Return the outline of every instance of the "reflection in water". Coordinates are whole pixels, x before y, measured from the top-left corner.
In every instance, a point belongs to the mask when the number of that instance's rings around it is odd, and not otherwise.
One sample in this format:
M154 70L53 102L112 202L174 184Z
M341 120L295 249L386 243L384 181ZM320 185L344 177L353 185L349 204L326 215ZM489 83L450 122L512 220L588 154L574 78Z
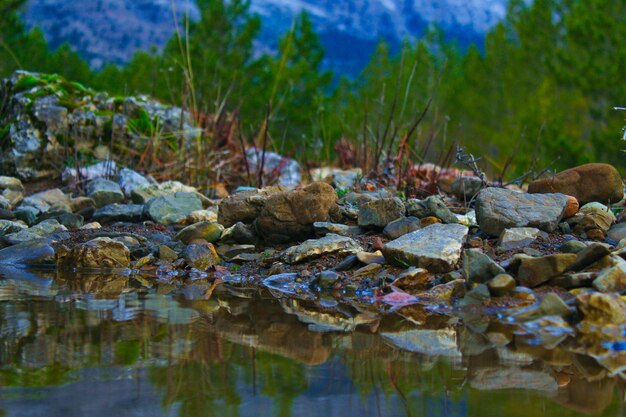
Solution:
M212 293L210 283L198 281L183 288L165 282L147 290L129 276L96 275L56 276L53 271L36 272L12 268L1 270L0 288L0 415L15 416L319 416L516 416L621 415L624 411L623 355L618 352L592 357L582 342L564 334L559 343L547 342L515 328L471 311L462 313L463 326L456 317L435 314L420 305L380 316L371 306L337 304L331 299L274 299L268 292L218 286Z

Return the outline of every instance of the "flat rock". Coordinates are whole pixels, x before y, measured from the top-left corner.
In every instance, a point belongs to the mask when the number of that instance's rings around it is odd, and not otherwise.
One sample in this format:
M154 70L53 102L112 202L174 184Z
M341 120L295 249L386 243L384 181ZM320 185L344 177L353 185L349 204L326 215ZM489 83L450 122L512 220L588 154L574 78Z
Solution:
M118 184L110 180L103 178L96 178L88 183L86 190L87 196L93 200L98 208L111 204L123 202L125 198L124 194Z
M506 251L522 248L531 244L539 236L541 232L539 229L530 227L513 227L515 228L510 228L503 231L499 238L497 247L499 250Z
M385 198L374 200L364 204L359 207L358 221L358 225L362 227L372 227L383 228L393 221L404 216L406 211L405 206L399 198L395 197L393 198Z
M20 206L29 206L34 208L41 213L48 211L52 206L61 207L65 207L71 210L70 203L70 197L62 192L60 189L55 188L47 190L25 197Z
M54 219L46 220L32 227L21 231L3 236L2 240L10 245L14 245L30 241L31 240L36 240L58 232L67 231L67 228Z
M527 257L521 258L517 275L519 281L521 285L531 288L538 286L561 274L567 270L578 258L576 254L571 254L561 253L559 254L550 255L539 257Z
M434 224L407 234L386 244L383 249L383 254L388 262L403 265L414 266L427 269L432 272L448 272L454 269L460 258L462 246L467 235L468 227L458 224Z
M177 181L167 181L160 184L144 184L133 188L131 192L131 198L134 204L145 204L152 199L156 197L169 196L180 192L196 194L197 190L193 187L187 186Z
M505 229L515 227L534 227L547 232L552 232L557 228L568 203L568 197L562 194L528 194L501 188L490 187L483 190L478 194L476 201L476 215L479 226L488 235L499 236Z
M45 265L54 264L55 260L55 251L51 243L50 239L36 239L17 244L0 250L0 264L27 265Z
M551 392L556 392L559 387L555 378L548 372L540 370L527 369L511 366L513 367L478 367L471 372L469 376L469 382L471 387L478 390L488 391L510 389L518 389Z
M591 163L578 166L558 173L550 178L536 180L530 183L528 190L531 193L561 193L575 197L582 204L590 202L615 203L621 200L624 196L623 192L624 186L619 172L612 166L608 164L598 163Z
M145 206L145 211L148 217L157 223L166 224L174 224L179 223L186 219L192 212L202 209L202 203L198 197L193 193L181 192L174 193L176 194L157 197L152 198Z
M355 254L364 250L355 240L348 237L330 234L320 239L310 239L298 245L286 249L282 255L283 261L289 264L293 264L324 255L332 253L347 254Z
M365 230L361 227L329 222L314 222L313 225L314 231L317 236L324 236L328 234L335 234L345 236L354 236L359 235L365 233Z
M618 263L618 264L608 269L602 271L593 282L593 287L597 290L604 293L619 292L626 290L626 263Z
M328 183L316 182L298 190L280 192L273 194L268 197L255 222L255 226L258 233L264 240L270 243L282 243L290 241L306 239L313 234L313 223L321 221L329 221L334 213L338 212L337 195L334 189Z
M122 222L130 222L135 223L139 222L143 219L144 211L144 205L136 204L111 204L95 210L91 220L103 223Z

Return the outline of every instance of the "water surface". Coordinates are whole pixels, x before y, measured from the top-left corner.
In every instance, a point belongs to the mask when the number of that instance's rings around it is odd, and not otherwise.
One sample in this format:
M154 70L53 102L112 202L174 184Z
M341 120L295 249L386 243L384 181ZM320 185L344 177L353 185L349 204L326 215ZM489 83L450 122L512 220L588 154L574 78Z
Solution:
M213 288L210 282L192 281L179 285L163 280L151 285L126 275L78 274L66 278L52 271L34 271L2 267L0 285L0 416L92 417L109 416L321 416L328 417L367 416L624 416L624 383L618 368L626 359L616 351L609 364L594 357L564 335L539 339L481 314L441 315L419 306L378 315L374 306L340 304L329 295L293 299L277 298L275 293L223 284Z

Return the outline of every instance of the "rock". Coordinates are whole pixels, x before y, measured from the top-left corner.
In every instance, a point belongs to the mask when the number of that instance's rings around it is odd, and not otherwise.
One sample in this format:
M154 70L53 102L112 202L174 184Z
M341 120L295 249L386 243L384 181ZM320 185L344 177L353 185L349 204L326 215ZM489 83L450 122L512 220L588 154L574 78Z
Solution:
M424 200L410 199L406 203L407 214L421 219L428 217L435 217L439 219L444 223L451 223L449 224L459 223L456 217L439 197L435 196L431 196Z
M353 272L352 277L354 279L368 277L373 278L377 276L382 269L382 265L375 263L371 263L360 268Z
M202 203L194 193L178 192L172 195L168 195L159 197L155 197L148 202L145 207L145 212L147 216L157 223L166 224L174 224L182 221L194 211L202 209Z
M585 293L577 295L577 305L584 317L583 322L602 325L603 324L610 324L623 325L626 321L626 302L615 294L593 293Z
M188 244L195 239L202 239L212 243L219 240L224 230L224 227L218 223L206 222L200 222L184 228L177 233L174 238L175 241L181 241L186 244Z
M425 268L432 272L447 272L453 270L460 258L462 246L467 235L468 227L458 224L435 224L407 234L386 244L383 249L383 253L387 262Z
M84 222L83 216L62 210L53 209L39 216L36 223L40 223L46 220L53 219L62 225L68 228L79 228L83 226Z
M214 266L220 262L220 259L212 243L207 242L196 241L188 245L182 252L182 257L189 266L201 271L205 271L211 267Z
M618 171L611 165L599 163L592 163L575 167L558 173L552 177L533 181L529 186L528 191L531 193L560 193L569 195L575 197L582 205L589 202L614 203L620 201L623 197L623 185L621 177Z
M607 237L612 240L616 242L618 242L626 238L626 222L621 222L623 223L619 223L612 225L610 229L608 230Z
M571 217L577 214L579 209L579 203L576 199L576 198L571 196L567 196L568 198L568 202L564 213L563 216L564 219Z
M511 276L507 274L503 273L496 276L492 279L487 282L487 286L491 295L495 297L499 297L511 294L516 287L516 283L515 279Z
M318 281L318 285L322 288L330 288L334 286L338 281L340 276L339 275L339 274L334 271L323 271L319 274Z
M465 278L472 283L484 283L490 280L497 275L506 273L502 267L501 267L487 255L476 249L472 249L463 251L463 270Z
M618 264L606 270L601 271L597 277L593 282L593 287L597 290L604 293L620 292L626 290L626 263L618 263Z
M381 337L389 343L404 351L414 352L422 354L426 357L442 356L450 358L454 360L461 360L462 356L459 350L459 343L456 330L452 328L444 328L440 329L417 329L405 330L397 332L380 332Z
M177 260L178 259L178 255L174 250L169 247L165 245L159 245L158 249L159 253L159 259L168 262L173 262Z
M385 198L372 201L359 206L358 225L362 227L372 227L383 228L393 221L402 217L404 217L406 209L404 205L400 199L396 197L392 198Z
M461 201L469 201L473 199L480 191L483 188L484 184L480 178L471 176L463 176L454 180L451 186L452 193Z
M607 247L601 244L596 243L592 243L584 249L576 254L577 258L575 262L567 268L571 271L580 271L592 265L600 260L610 254L610 252Z
M37 215L41 212L34 207L28 206L21 206L13 211L15 218L22 221L28 225L33 225L37 219Z
M128 268L130 265L130 250L122 243L106 237L100 237L84 243L78 244L66 253L57 253L57 266L61 268Z
M530 369L526 369L514 366L505 367L483 366L472 370L468 378L471 388L483 391L493 391L509 389L529 390L547 392L557 392L559 387L557 382L553 375L546 371Z
M35 239L11 246L0 250L0 264L27 265L45 265L54 264L55 260L55 251L49 239Z
M354 236L364 234L365 230L357 226L351 226L343 224L334 223L326 222L314 222L313 225L314 231L317 236L324 236L328 234L335 234L345 236Z
M331 269L334 271L340 272L349 270L353 268L359 264L358 258L354 255L350 255L345 258L338 264L334 267Z
M564 243L559 247L559 251L563 253L575 253L573 254L580 252L586 248L588 246L585 243L577 240L572 239Z
M559 287L566 289L570 289L586 287L590 287L597 276L597 273L593 272L585 272L581 273L570 273L561 275L549 281L547 285Z
M299 190L281 192L270 195L255 222L256 229L260 236L270 243L278 243L304 239L312 235L313 231L313 223L321 221L329 221L333 213L337 212L337 196L334 189L326 183L317 182L309 185Z
M419 268L411 267L402 273L392 282L392 286L406 292L412 293L415 291L423 291L432 286L432 284L434 277L425 268Z
M539 229L530 227L516 227L512 228L506 229L501 233L498 243L498 250L507 251L522 248L531 244L541 233Z
M142 175L135 171L127 168L122 168L118 174L118 184L126 197L131 198L133 190L142 187L146 187L150 185L150 181Z
M23 230L16 233L8 234L2 237L3 241L10 245L14 245L26 242L32 240L36 240L58 232L67 231L67 228L62 225L57 221L53 219L46 220L28 229Z
M174 195L180 192L185 193L198 194L196 189L193 187L187 186L177 181L167 181L160 184L144 184L133 188L131 192L131 198L134 204L145 204L154 198Z
M356 254L359 261L365 264L372 264L374 263L381 264L385 262L385 258L384 257L380 251L377 251L373 253L367 252L359 252Z
M218 222L226 227L230 227L239 222L247 224L253 222L259 215L269 196L278 191L275 189L270 190L266 189L258 192L250 190L239 192L225 198L219 203L218 210Z
M540 302L519 311L513 314L516 320L525 321L535 320L547 316L567 317L573 312L566 303L555 293L550 293L545 295Z
M568 201L567 196L560 194L538 194L534 195L512 191L507 189L490 187L482 190L478 195L476 201L476 215L479 226L485 233L498 237L505 229L513 227L534 227L550 233L556 229L565 211Z
M348 237L330 234L320 239L311 239L306 241L299 245L293 246L285 250L282 256L283 261L289 264L293 264L320 256L326 254L334 253L345 254L355 254L363 250L359 244L354 240Z
M198 223L204 221L216 223L218 219L217 212L217 207L212 207L210 208L201 210L193 211L185 220L185 224L191 224Z
M393 221L386 225L383 231L384 236L391 240L395 239L406 234L416 230L420 228L420 219L410 216L412 217L402 217Z
M124 194L118 184L110 180L103 178L96 178L88 183L86 189L86 193L88 197L94 200L97 208L116 203L122 203L124 200Z
M55 188L40 192L29 196L24 199L19 207L28 206L36 208L40 214L47 211L53 206L66 208L66 209L70 210L70 197L66 195L59 189Z
M577 260L577 254L555 254L539 257L530 257L522 258L517 273L517 277L521 285L531 288L538 286L563 273Z
M464 297L459 301L458 305L461 307L472 305L481 304L490 299L490 292L488 287L484 284L479 284L466 293Z
M144 205L134 204L111 204L100 208L93 213L92 220L103 223L123 222L138 223L143 219L144 213Z
M24 197L23 192L10 189L7 188L3 190L0 196L0 200L6 201L4 203L0 204L3 208L8 209L13 209L22 201Z
M70 199L70 208L73 213L79 212L86 209L95 208L96 204L94 200L88 197L78 197Z
M25 192L22 182L19 178L12 177L6 176L0 176L0 190L4 190L7 189L17 191L21 193Z
M282 186L292 188L300 184L302 178L300 166L296 160L284 157L276 153L252 147L246 149L247 162L249 166L250 172L257 172L262 164L263 170L263 175L267 177L278 174L278 183Z
M424 228L433 224L437 224L442 222L441 221L439 218L433 216L430 216L420 219L420 227Z
M250 244L255 245L258 239L254 230L252 227L248 226L241 222L237 222L236 224L229 228L224 230L220 239L221 242L229 243Z
M15 214L10 210L2 208L0 208L0 220L11 220L15 219Z
M16 233L29 228L21 223L2 219L0 222L0 237L8 234Z

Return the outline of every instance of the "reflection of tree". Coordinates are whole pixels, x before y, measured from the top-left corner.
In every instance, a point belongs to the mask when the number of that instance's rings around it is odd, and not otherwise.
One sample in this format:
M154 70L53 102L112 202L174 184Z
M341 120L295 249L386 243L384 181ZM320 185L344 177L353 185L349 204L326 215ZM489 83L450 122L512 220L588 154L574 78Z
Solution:
M278 356L265 353L259 353L256 357L258 381L261 387L261 392L274 400L275 414L278 417L287 417L292 415L291 410L293 402L296 398L307 390L308 386L305 367L291 360Z

